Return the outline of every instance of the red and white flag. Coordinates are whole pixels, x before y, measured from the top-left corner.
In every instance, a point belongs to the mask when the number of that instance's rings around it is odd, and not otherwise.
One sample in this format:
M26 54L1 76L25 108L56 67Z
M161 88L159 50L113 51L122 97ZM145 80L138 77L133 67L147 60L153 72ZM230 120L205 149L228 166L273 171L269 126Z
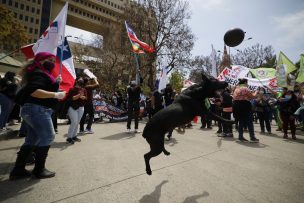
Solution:
M55 78L61 73L62 78L62 82L60 85L60 89L68 92L71 87L73 87L76 77L72 56L68 43L65 37L65 28L67 16L68 6L67 2L63 8L54 20L38 40L35 44L28 45L21 48L21 50L27 58L33 58L37 53L42 52L47 52L56 55L56 66L53 70L52 74ZM60 73L60 63L62 63L62 69Z

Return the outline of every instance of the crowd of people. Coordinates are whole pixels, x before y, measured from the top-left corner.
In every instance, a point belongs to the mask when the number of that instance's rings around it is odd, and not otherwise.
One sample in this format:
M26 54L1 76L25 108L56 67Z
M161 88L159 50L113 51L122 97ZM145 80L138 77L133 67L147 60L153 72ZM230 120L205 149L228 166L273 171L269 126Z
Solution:
M11 118L22 117L19 136L26 138L18 153L14 168L10 174L10 179L14 179L26 177L33 175L39 178L49 178L55 176L55 172L49 171L45 166L47 155L55 135L58 131L57 124L58 114L67 114L70 121L66 139L67 144L73 144L82 140L77 136L84 134L93 134L94 111L93 100L97 98L105 100L118 108L125 110L128 116L126 128L128 133L140 133L138 123L143 116L150 118L159 111L173 103L178 94L183 94L174 91L171 85L167 84L166 88L161 91L156 90L149 95L144 95L139 84L132 80L124 91L118 90L112 94L100 94L98 79L82 76L77 78L74 87L68 92L58 90L62 79L60 75L55 79L51 74L52 70L55 66L55 56L49 53L41 52L36 55L34 59L27 64L19 75L20 79L13 72L7 72L4 77L0 79L0 103L1 107L0 118L0 128L1 132L7 131L6 127ZM229 87L222 91L218 97L210 98L204 103L211 111L228 120L234 119L239 141L248 141L244 136L244 130L248 130L251 142L258 142L253 123L258 120L261 134L272 134L272 119L276 122L278 131L282 131L284 140L288 138L288 130L290 129L292 139L296 140L296 123L304 131L304 84L295 86L293 91L283 87L281 91L275 91L265 86L259 88L255 91L251 91L248 87L246 79L240 79L238 84L235 88ZM234 137L232 124L217 122L218 136L227 137ZM212 129L212 119L209 114L203 114L201 118L201 129ZM31 173L25 169L25 165L30 162L36 165ZM173 129L166 134L168 139L172 138ZM191 127L191 122L180 128ZM134 120L134 131L131 131L133 118ZM60 102L65 97L64 105Z

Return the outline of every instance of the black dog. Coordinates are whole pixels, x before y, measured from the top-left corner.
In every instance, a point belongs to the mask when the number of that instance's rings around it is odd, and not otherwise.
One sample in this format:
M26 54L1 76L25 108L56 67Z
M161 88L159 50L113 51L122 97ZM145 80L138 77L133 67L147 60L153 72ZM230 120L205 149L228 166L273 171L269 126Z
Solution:
M164 137L167 132L179 126L184 125L192 121L194 117L203 113L209 113L215 120L219 120L223 122L229 122L233 123L233 121L222 118L216 115L211 113L205 105L205 99L215 96L218 90L223 90L229 85L225 82L222 82L215 79L207 76L203 74L202 77L203 81L201 83L190 86L188 89L184 90L182 94L178 96L176 100L170 105L166 108L158 112L149 120L144 129L143 133L143 137L146 139L150 146L151 151L144 155L145 162L146 166L146 171L148 175L151 175L152 173L149 162L151 158L157 156L162 152L166 155L170 155L170 153L165 149L164 144Z

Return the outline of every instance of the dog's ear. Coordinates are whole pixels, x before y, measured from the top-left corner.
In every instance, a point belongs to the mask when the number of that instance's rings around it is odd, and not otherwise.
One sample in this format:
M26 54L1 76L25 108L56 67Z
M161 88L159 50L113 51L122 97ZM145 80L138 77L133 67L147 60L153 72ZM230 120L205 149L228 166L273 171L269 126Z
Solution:
M202 76L202 80L205 81L210 80L209 76L205 73L203 71Z

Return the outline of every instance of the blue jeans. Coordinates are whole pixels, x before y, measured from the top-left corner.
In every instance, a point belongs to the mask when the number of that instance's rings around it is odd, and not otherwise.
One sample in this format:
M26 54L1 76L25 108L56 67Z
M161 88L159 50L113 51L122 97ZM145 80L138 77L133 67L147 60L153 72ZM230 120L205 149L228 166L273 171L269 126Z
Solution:
M251 138L255 138L254 132L253 119L253 114L251 113L249 113L245 116L243 116L239 118L239 139L242 139L243 137L243 130L246 125L248 128L249 133L250 137Z
M4 128L5 127L7 122L8 122L8 119L13 107L14 103L12 100L12 99L9 98L5 95L1 93L0 94L0 104L1 108L0 119L0 128Z
M68 138L72 138L76 137L78 128L78 126L83 115L84 111L84 106L80 107L76 110L71 107L69 107L68 111L68 115L71 121L70 128L69 126L68 133Z
M51 117L53 110L49 108L35 104L29 103L25 103L27 104L24 104L21 110L21 116L25 122L26 124L26 132L27 132L24 145L36 146L40 147L47 146L51 145L52 141L54 140L55 134L54 128L52 123L52 119Z

